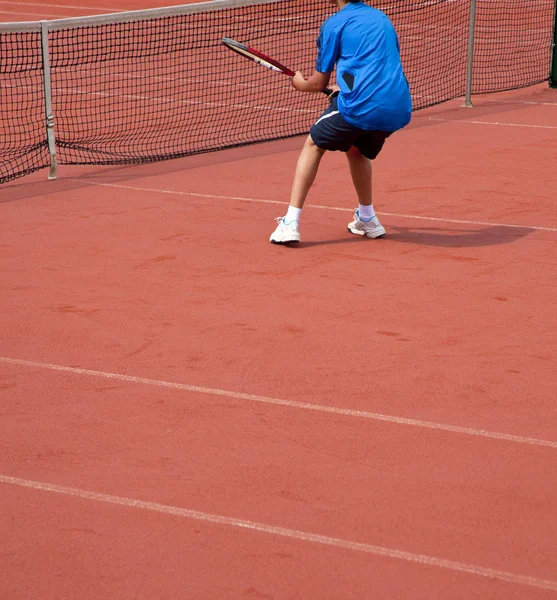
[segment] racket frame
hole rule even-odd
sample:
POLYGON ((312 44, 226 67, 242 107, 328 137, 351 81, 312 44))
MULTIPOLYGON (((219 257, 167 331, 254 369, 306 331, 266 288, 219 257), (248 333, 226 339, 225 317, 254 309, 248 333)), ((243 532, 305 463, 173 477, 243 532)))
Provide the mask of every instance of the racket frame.
MULTIPOLYGON (((225 37, 221 41, 226 47, 242 56, 251 60, 262 66, 275 71, 280 72, 290 77, 294 77, 295 72, 269 56, 247 45, 225 37)), ((333 92, 330 88, 326 88, 321 92, 330 97, 333 92)))
POLYGON ((295 72, 263 53, 246 45, 229 38, 223 38, 222 43, 231 50, 257 63, 266 68, 280 72, 290 77, 294 76, 295 72))

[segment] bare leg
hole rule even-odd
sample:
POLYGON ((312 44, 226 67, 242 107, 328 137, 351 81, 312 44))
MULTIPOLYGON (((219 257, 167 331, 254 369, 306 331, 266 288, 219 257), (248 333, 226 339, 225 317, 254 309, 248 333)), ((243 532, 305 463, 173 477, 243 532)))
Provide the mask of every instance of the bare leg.
POLYGON ((348 224, 348 229, 351 233, 359 235, 364 235, 368 238, 377 238, 385 235, 385 230, 376 216, 372 203, 372 168, 371 161, 360 153, 354 146, 347 153, 347 157, 349 164, 354 187, 358 196, 359 206, 358 210, 353 221, 348 224))
POLYGON ((320 162, 325 152, 316 146, 310 136, 308 136, 298 159, 292 187, 291 198, 287 214, 283 217, 277 219, 278 225, 270 238, 271 243, 280 244, 288 244, 301 241, 300 234, 298 227, 299 219, 306 197, 316 177, 320 162))
POLYGON ((321 159, 326 151, 321 149, 316 146, 310 136, 308 136, 305 143, 298 160, 293 183, 290 202, 290 206, 298 208, 302 208, 308 193, 316 177, 321 159))
POLYGON ((358 149, 353 146, 346 154, 348 160, 353 183, 357 194, 360 206, 368 206, 372 204, 372 168, 371 161, 360 153, 358 149))

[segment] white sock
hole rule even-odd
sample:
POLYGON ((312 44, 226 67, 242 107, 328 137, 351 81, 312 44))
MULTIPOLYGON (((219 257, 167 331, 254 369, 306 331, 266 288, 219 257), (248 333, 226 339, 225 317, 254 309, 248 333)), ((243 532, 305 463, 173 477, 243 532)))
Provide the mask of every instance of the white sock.
POLYGON ((369 221, 375 217, 375 212, 372 204, 370 205, 363 205, 359 204, 358 213, 361 220, 366 222, 369 221))
POLYGON ((297 208, 289 205, 287 214, 284 218, 284 222, 287 224, 293 221, 297 221, 299 222, 302 210, 301 208, 297 208))

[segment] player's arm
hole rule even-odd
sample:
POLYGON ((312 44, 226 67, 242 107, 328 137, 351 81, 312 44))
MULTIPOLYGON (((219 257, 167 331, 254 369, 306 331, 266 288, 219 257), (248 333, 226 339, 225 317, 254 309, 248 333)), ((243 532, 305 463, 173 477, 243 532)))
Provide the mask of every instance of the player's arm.
POLYGON ((294 88, 303 92, 322 92, 328 85, 331 76, 331 72, 321 73, 323 72, 315 71, 307 80, 300 71, 297 71, 291 81, 294 88))

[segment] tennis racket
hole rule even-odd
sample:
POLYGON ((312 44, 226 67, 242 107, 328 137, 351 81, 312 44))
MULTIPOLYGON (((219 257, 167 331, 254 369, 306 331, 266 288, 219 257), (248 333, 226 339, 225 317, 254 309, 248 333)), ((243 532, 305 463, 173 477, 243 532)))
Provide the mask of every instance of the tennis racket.
MULTIPOLYGON (((295 72, 265 54, 246 45, 229 38, 223 38, 222 43, 231 50, 247 58, 264 67, 281 73, 289 77, 293 77, 295 72)), ((328 96, 332 93, 332 89, 326 88, 322 92, 328 96)))

